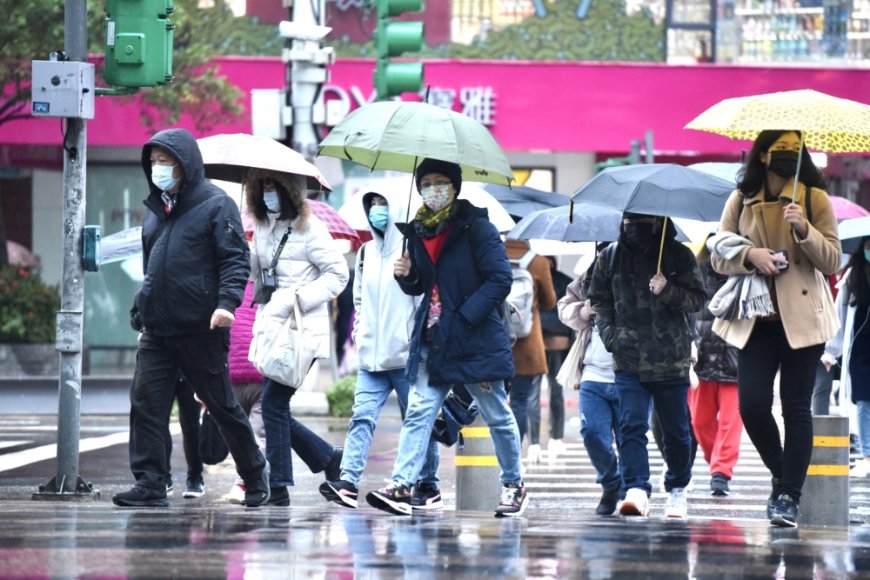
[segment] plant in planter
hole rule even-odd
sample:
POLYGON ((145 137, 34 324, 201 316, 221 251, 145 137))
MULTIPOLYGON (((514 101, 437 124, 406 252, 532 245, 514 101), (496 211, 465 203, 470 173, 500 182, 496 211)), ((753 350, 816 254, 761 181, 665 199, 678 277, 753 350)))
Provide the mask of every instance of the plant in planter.
POLYGON ((352 374, 342 378, 327 389, 326 396, 328 401, 330 414, 336 417, 348 417, 352 415, 352 410, 354 398, 357 374, 352 374))
POLYGON ((56 314, 60 307, 60 295, 57 287, 45 284, 36 270, 14 266, 0 270, 0 343, 55 343, 56 314))
POLYGON ((37 271, 15 266, 0 270, 0 376, 49 375, 58 373, 58 356, 55 345, 56 325, 56 314, 60 307, 60 297, 58 288, 44 284, 37 271))

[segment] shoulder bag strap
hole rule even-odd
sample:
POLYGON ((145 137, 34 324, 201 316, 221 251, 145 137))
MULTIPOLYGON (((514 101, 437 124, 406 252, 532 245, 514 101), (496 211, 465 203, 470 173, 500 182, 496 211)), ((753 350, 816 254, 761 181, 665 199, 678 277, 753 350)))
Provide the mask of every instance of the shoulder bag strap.
POLYGON ((276 268, 280 255, 292 229, 289 225, 281 240, 273 258, 270 265, 269 270, 272 271, 276 268))

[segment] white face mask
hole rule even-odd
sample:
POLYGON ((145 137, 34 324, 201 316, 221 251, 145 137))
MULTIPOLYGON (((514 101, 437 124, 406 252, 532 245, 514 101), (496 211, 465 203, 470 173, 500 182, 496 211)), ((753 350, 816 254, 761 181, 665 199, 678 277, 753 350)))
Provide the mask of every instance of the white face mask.
POLYGON ((163 191, 170 191, 176 186, 179 180, 172 176, 174 168, 174 165, 158 165, 160 164, 152 166, 151 182, 157 187, 163 191))
POLYGON ((421 190, 421 194, 423 202, 427 207, 434 212, 440 211, 446 207, 451 203, 452 199, 449 185, 434 185, 426 187, 421 190))
POLYGON ((274 213, 280 213, 281 209, 280 199, 276 190, 268 190, 263 192, 263 200, 266 207, 269 212, 274 213))

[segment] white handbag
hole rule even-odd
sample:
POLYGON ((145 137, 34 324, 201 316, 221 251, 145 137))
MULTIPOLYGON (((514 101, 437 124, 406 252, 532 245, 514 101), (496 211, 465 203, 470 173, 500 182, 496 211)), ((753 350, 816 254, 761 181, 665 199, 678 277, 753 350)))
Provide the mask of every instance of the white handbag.
POLYGON ((556 381, 564 387, 569 387, 578 390, 580 381, 582 374, 582 365, 586 350, 591 334, 591 327, 588 326, 579 332, 563 363, 556 377, 556 381))
POLYGON ((249 360, 262 375, 288 387, 295 388, 301 386, 313 363, 317 349, 317 343, 304 334, 302 315, 297 301, 290 316, 283 322, 270 316, 257 317, 252 329, 253 335, 248 356, 249 360))

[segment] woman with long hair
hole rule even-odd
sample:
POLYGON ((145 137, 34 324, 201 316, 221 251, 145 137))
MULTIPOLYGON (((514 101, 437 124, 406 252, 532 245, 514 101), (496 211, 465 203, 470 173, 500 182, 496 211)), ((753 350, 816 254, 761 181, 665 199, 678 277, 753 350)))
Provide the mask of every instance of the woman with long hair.
POLYGON ((828 372, 842 354, 841 389, 841 405, 847 405, 848 401, 844 400, 848 395, 857 406, 858 426, 861 453, 864 459, 852 469, 850 475, 860 477, 870 476, 870 236, 863 238, 861 245, 851 256, 835 304, 841 325, 839 333, 828 342, 821 360, 828 372))
POLYGON ((715 319, 713 331, 738 349, 738 395, 740 412, 746 431, 773 477, 767 512, 772 525, 796 527, 799 503, 813 445, 811 404, 816 366, 826 341, 836 334, 838 325, 830 290, 824 276, 839 269, 841 252, 836 220, 826 192, 824 180, 806 150, 799 131, 762 131, 757 137, 741 171, 737 189, 728 200, 719 225, 719 236, 730 234, 737 245, 726 252, 714 251, 710 259, 715 271, 729 275, 757 275, 748 280, 756 290, 761 287, 754 316, 715 319), (774 379, 778 372, 785 433, 783 441, 772 412, 774 379))
MULTIPOLYGON (((271 316, 283 321, 289 318, 297 302, 302 313, 306 338, 317 342, 316 359, 329 357, 329 317, 327 303, 342 291, 348 281, 348 266, 324 223, 310 212, 302 183, 287 174, 256 169, 247 176, 245 192, 248 209, 255 221, 251 262, 251 278, 256 281, 261 270, 269 269, 275 260, 274 274, 276 289, 266 303, 258 307, 256 318, 271 316)), ((328 478, 334 477, 341 460, 341 450, 330 444, 291 417, 290 400, 296 390, 266 377, 263 384, 262 413, 266 438, 266 456, 271 466, 271 505, 289 506, 288 486, 293 486, 291 445, 313 472, 326 471, 328 478)))

